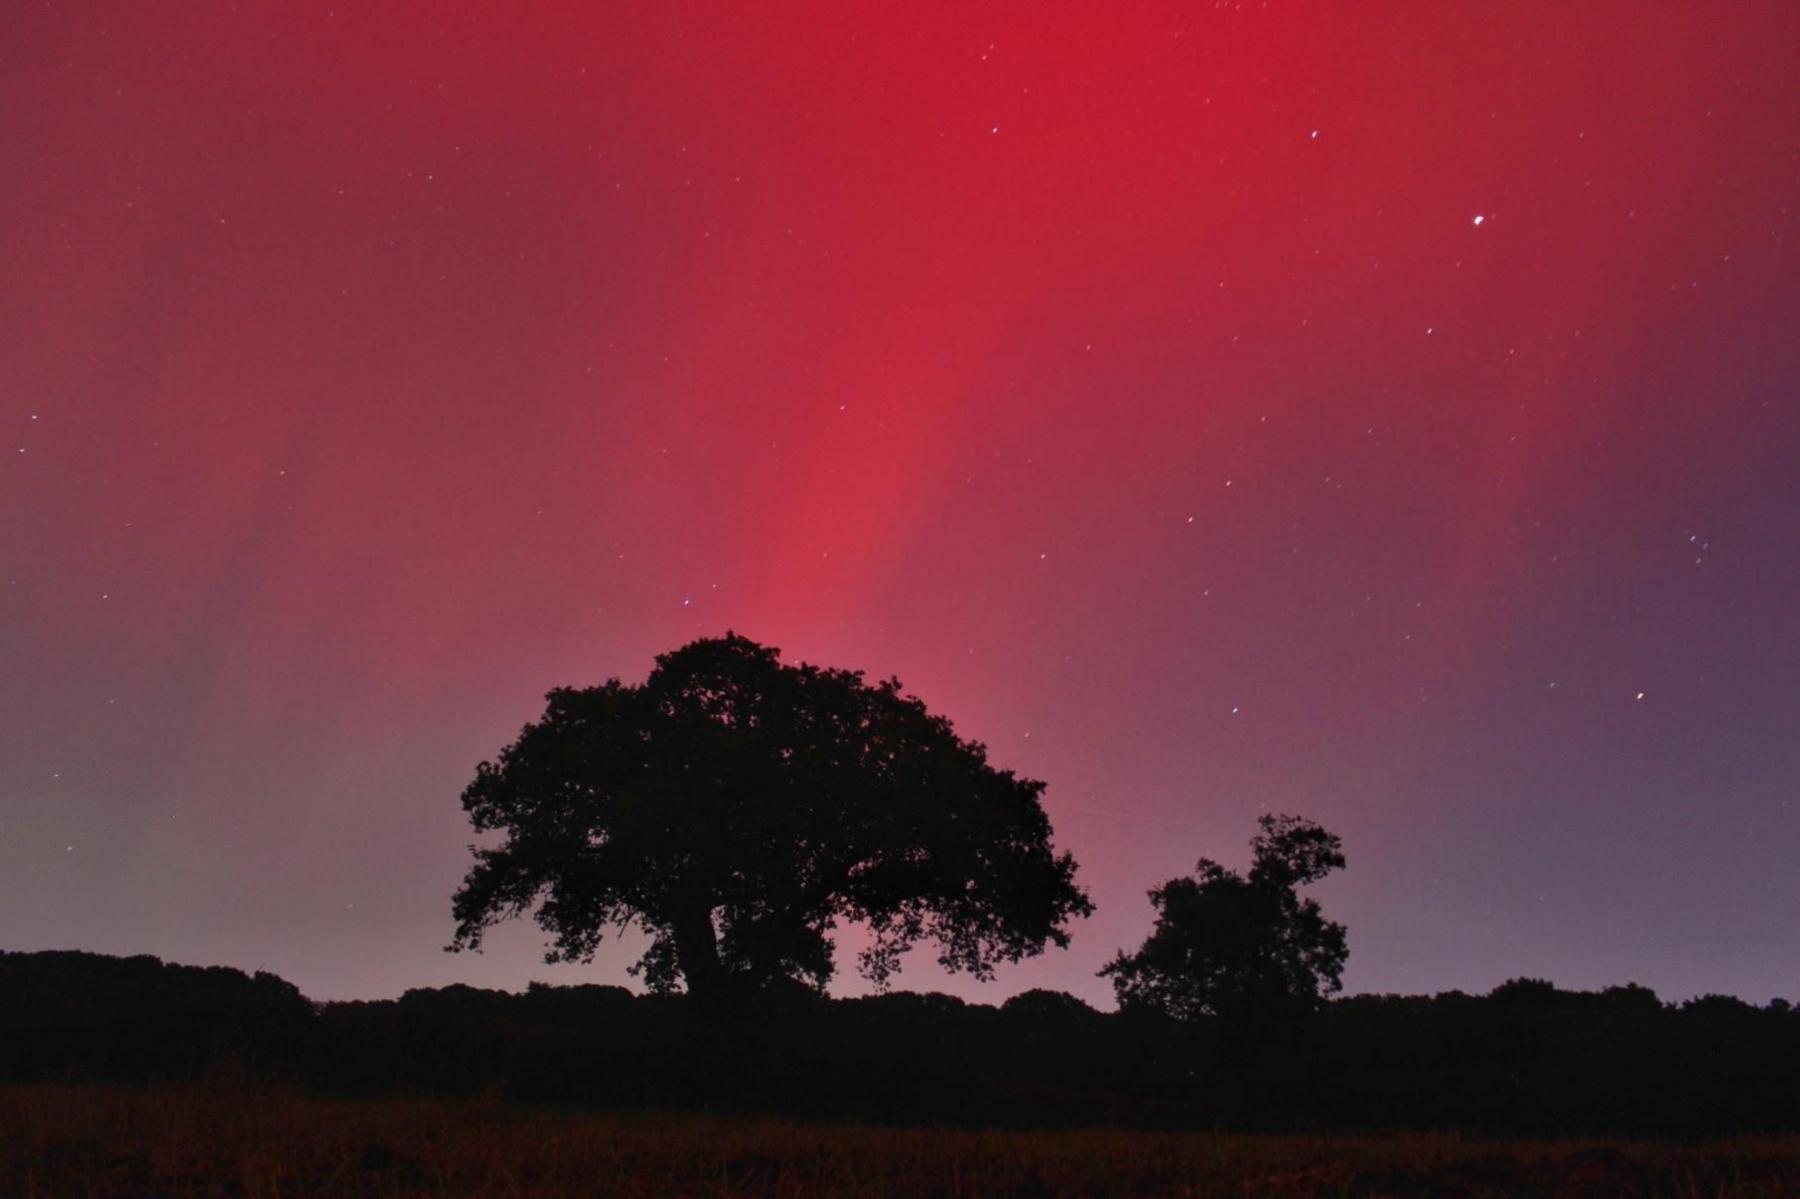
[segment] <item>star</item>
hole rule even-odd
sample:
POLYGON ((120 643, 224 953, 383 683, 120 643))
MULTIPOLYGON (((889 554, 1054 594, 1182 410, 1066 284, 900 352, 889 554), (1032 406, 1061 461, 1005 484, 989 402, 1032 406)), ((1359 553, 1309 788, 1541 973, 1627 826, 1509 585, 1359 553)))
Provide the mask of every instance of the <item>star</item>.
POLYGON ((1479 227, 1483 225, 1486 219, 1485 215, 1481 214, 1476 214, 1473 218, 1473 224, 1475 227, 1479 227))

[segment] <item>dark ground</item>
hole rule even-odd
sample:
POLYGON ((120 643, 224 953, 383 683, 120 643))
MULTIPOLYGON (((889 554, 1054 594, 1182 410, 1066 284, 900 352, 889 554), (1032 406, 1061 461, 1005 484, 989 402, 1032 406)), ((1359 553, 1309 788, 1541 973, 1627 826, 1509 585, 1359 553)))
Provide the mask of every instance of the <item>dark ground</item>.
POLYGON ((1689 1143, 1478 1138, 1424 1133, 1304 1136, 1103 1130, 1027 1131, 884 1128, 709 1116, 558 1112, 484 1098, 333 1100, 287 1088, 218 1082, 148 1086, 37 1084, 0 1087, 0 1193, 25 1196, 178 1197, 416 1196, 651 1197, 853 1196, 946 1199, 1160 1196, 1224 1197, 1425 1196, 1648 1196, 1765 1199, 1800 1194, 1800 1137, 1751 1137, 1689 1143))

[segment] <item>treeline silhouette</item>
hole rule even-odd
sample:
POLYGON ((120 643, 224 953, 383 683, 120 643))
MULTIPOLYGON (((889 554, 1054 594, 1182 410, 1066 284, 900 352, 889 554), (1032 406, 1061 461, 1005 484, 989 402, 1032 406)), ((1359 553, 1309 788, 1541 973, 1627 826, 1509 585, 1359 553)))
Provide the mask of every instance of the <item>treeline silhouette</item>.
POLYGON ((1263 1020, 1100 1012, 1068 994, 1033 990, 992 1008, 936 993, 828 1000, 802 987, 762 993, 727 1011, 677 995, 635 996, 619 986, 533 986, 519 994, 457 986, 410 991, 393 1001, 313 1003, 280 977, 76 952, 0 953, 0 1079, 151 1083, 226 1075, 296 1084, 339 1095, 490 1093, 525 1102, 604 1108, 673 1108, 882 1123, 1046 1127, 1088 1125, 1305 1131, 1411 1128, 1511 1134, 1688 1136, 1800 1129, 1800 1013, 1781 1000, 1762 1008, 1719 995, 1670 1005, 1638 985, 1569 993, 1540 980, 1516 979, 1486 995, 1354 996, 1263 1020))

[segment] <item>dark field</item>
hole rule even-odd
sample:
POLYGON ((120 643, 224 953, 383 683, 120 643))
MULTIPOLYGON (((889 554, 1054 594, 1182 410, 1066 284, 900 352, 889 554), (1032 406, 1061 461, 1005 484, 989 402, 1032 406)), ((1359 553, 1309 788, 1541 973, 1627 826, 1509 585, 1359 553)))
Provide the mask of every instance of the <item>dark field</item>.
POLYGON ((328 1100, 291 1090, 216 1084, 139 1087, 40 1084, 0 1087, 0 1190, 19 1196, 510 1196, 1014 1196, 1595 1196, 1768 1197, 1800 1195, 1800 1136, 1754 1137, 1679 1144, 1592 1140, 1548 1141, 1482 1139, 1436 1134, 1297 1136, 1109 1131, 1014 1132, 886 1129, 730 1118, 567 1113, 478 1099, 328 1100))

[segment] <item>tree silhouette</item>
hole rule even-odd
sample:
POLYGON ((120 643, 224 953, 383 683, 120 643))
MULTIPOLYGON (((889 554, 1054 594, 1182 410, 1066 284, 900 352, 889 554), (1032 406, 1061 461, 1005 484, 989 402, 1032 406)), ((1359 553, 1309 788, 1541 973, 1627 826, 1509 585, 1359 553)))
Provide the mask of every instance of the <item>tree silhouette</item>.
POLYGON ((1154 1010, 1184 1019, 1209 1014, 1236 1018, 1314 1008, 1325 995, 1338 990, 1347 953, 1345 927, 1323 919, 1317 901, 1299 898, 1295 889, 1345 865, 1340 839, 1314 823, 1292 816, 1263 815, 1253 844, 1253 864, 1246 877, 1205 858, 1199 861, 1195 876, 1175 878, 1148 892, 1158 914, 1153 931, 1136 954, 1119 953, 1100 973, 1111 977, 1120 1009, 1154 1010))
POLYGON ((536 907, 535 919, 553 938, 546 960, 590 960, 606 930, 637 923, 652 935, 652 945, 632 971, 663 992, 680 979, 697 999, 786 979, 823 989, 833 970, 828 934, 840 919, 864 921, 873 939, 859 957, 863 975, 883 985, 916 940, 933 938, 945 967, 988 979, 997 964, 1068 944, 1066 921, 1093 908, 1075 883, 1073 856, 1052 852, 1050 824, 1039 800, 1045 784, 990 767, 982 744, 964 741, 893 679, 866 685, 860 672, 781 664, 777 651, 731 633, 660 655, 646 683, 552 690, 545 714, 492 762, 482 762, 461 800, 476 830, 506 834, 498 848, 471 847, 476 861, 452 901, 458 928, 450 949, 478 948, 485 928, 536 907))

